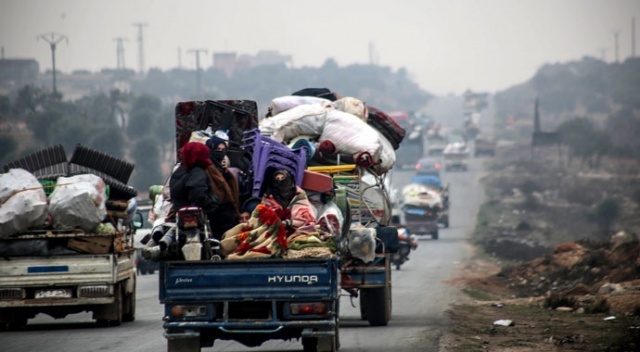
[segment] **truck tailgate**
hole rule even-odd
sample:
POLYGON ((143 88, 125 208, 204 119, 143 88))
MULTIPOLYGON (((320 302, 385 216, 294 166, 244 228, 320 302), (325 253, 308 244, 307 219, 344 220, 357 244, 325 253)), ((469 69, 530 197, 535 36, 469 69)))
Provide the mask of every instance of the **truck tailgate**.
POLYGON ((337 295, 336 272, 337 258, 327 259, 307 259, 285 260, 279 259, 235 261, 207 262, 203 261, 193 262, 164 262, 161 266, 160 300, 166 302, 182 300, 248 300, 299 299, 330 299, 337 295))

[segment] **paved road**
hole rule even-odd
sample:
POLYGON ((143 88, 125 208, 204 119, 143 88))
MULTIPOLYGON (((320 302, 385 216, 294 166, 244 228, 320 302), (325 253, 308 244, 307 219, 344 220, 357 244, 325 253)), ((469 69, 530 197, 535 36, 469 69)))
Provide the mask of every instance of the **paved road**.
MULTIPOLYGON (((466 255, 465 238, 472 226, 482 192, 478 186, 480 161, 472 160, 470 172, 443 173, 443 181, 451 183, 451 228, 441 230, 440 240, 431 240, 428 236, 420 239, 418 250, 411 253, 410 260, 398 271, 394 269, 392 275, 393 315, 388 327, 371 327, 365 322, 360 320, 358 301, 354 301, 352 306, 348 297, 343 297, 341 303, 341 327, 340 331, 341 351, 437 351, 440 329, 447 324, 443 312, 455 297, 455 289, 442 283, 453 274, 455 264, 466 255)), ((144 352, 166 350, 165 341, 162 335, 162 308, 157 299, 157 275, 138 276, 137 321, 110 328, 97 327, 89 314, 82 313, 55 320, 47 316, 40 315, 29 321, 26 331, 12 332, 0 332, 0 350, 11 352, 61 352, 110 351, 144 352)), ((217 341, 214 347, 202 351, 280 351, 303 350, 300 341, 283 342, 279 341, 268 342, 257 348, 248 348, 235 342, 217 341)), ((408 183, 414 171, 396 171, 392 181, 398 189, 408 183)))

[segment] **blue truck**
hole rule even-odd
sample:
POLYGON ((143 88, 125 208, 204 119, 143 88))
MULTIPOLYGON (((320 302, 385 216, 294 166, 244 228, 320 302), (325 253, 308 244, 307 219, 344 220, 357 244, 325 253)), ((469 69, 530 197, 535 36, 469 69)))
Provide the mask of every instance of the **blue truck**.
MULTIPOLYGON (((213 345, 216 340, 234 340, 252 348, 272 339, 301 340, 305 352, 337 351, 340 345, 339 334, 339 300, 342 290, 360 301, 361 318, 373 326, 386 326, 391 318, 391 275, 390 256, 398 247, 397 230, 388 226, 392 209, 384 186, 384 176, 375 176, 371 184, 350 187, 337 185, 333 200, 338 206, 344 218, 343 228, 335 255, 322 258, 197 261, 164 261, 160 263, 159 278, 159 298, 164 307, 164 334, 169 352, 194 352, 213 345), (353 223, 376 229, 375 259, 366 262, 351 255, 344 241, 353 223)), ((204 128, 210 122, 205 115, 220 106, 232 105, 229 115, 234 116, 229 129, 231 141, 243 131, 256 127, 257 119, 255 104, 247 101, 225 101, 209 108, 207 103, 179 103, 176 109, 176 142, 187 140, 193 131, 204 128), (250 114, 252 119, 245 119, 243 114, 250 114), (236 124, 240 132, 234 133, 236 124)), ((214 114, 212 119, 226 119, 225 114, 214 114)), ((365 170, 358 170, 360 177, 365 170)))

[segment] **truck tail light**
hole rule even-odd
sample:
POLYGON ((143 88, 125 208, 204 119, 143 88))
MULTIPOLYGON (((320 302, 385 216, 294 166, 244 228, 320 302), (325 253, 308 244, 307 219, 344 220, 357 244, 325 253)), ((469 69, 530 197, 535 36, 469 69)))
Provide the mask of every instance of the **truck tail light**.
POLYGON ((26 297, 25 292, 25 290, 20 288, 2 288, 4 289, 0 289, 0 300, 25 299, 24 298, 26 297))
POLYGON ((326 304, 321 302, 311 302, 307 303, 290 303, 290 311, 292 315, 324 315, 327 311, 326 304))

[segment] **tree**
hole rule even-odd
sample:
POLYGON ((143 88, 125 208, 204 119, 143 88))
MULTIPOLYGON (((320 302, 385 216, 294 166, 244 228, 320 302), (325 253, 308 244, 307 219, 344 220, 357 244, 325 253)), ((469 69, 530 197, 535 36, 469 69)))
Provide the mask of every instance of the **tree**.
POLYGON ((583 164, 587 164, 590 167, 595 168, 599 167, 601 158, 610 150, 610 141, 608 135, 603 131, 597 128, 590 119, 581 117, 576 117, 563 122, 556 130, 561 133, 563 143, 569 147, 569 163, 575 157, 580 158, 583 164))
POLYGON ((155 118, 156 112, 147 109, 145 110, 141 110, 131 114, 129 122, 127 128, 127 133, 130 138, 137 138, 148 135, 152 132, 155 124, 155 118))
POLYGON ((160 170, 160 161, 158 155, 157 139, 151 136, 145 136, 136 141, 133 148, 130 153, 134 161, 135 165, 134 171, 132 177, 132 183, 135 188, 139 190, 147 190, 151 185, 158 184, 163 182, 160 170))
POLYGON ((618 203, 615 199, 610 198, 604 200, 597 204, 592 214, 592 220, 596 222, 601 230, 605 231, 608 233, 613 223, 617 220, 620 215, 620 207, 618 203))
POLYGON ((0 154, 0 166, 11 161, 15 159, 15 152, 17 151, 18 145, 17 141, 12 137, 8 135, 0 135, 0 151, 2 151, 0 154))
POLYGON ((125 138, 124 133, 116 124, 105 128, 94 129, 94 132, 89 140, 88 144, 92 147, 119 158, 124 157, 125 143, 125 138))

